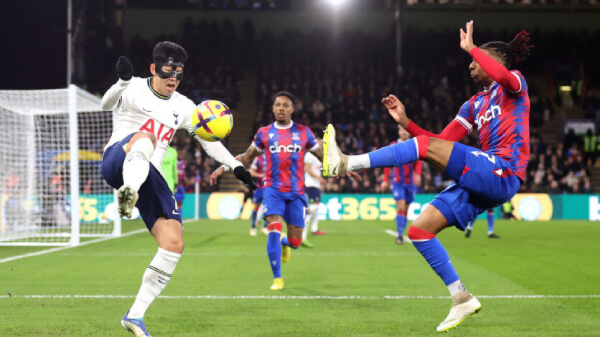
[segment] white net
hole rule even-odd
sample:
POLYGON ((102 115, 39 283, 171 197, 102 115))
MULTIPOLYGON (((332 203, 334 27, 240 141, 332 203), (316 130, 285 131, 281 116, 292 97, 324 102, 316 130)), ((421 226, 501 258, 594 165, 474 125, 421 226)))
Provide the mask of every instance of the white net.
POLYGON ((79 200, 79 222, 79 231, 73 230, 71 219, 71 176, 78 176, 71 171, 70 158, 73 152, 70 148, 69 89, 41 90, 0 90, 0 123, 5 131, 0 147, 0 245, 65 245, 72 241, 72 233, 85 237, 120 235, 120 225, 114 226, 116 205, 112 188, 104 182, 101 172, 102 151, 112 132, 113 114, 100 110, 100 99, 77 87, 78 152, 79 200))

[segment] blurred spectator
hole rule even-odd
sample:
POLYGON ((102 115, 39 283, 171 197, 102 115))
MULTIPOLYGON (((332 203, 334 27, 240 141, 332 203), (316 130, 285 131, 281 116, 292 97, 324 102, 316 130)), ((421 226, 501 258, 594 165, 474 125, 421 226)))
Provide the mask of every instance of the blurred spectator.
POLYGON ((584 146, 585 160, 585 164, 588 165, 594 166, 596 161, 597 153, 598 149, 597 136, 593 133, 591 129, 588 129, 584 138, 584 146))

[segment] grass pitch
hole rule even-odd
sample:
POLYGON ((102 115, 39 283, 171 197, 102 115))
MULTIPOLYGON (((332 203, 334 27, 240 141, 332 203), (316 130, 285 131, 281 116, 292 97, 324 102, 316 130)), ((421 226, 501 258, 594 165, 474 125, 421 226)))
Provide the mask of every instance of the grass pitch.
MULTIPOLYGON (((433 336, 437 325, 445 318, 451 304, 446 287, 411 244, 398 247, 384 229, 395 229, 393 222, 345 221, 324 221, 320 226, 329 235, 309 238, 316 248, 301 248, 292 252, 292 261, 282 266, 286 289, 282 291, 270 291, 272 276, 266 255, 266 236, 248 237, 248 221, 203 221, 185 223, 185 251, 169 285, 148 311, 144 322, 153 336, 433 336)), ((599 223, 580 221, 525 222, 497 221, 496 231, 502 239, 488 239, 486 222, 479 220, 469 240, 457 229, 447 229, 439 235, 467 289, 480 298, 483 310, 449 332, 453 336, 600 336, 600 246, 597 242, 600 232, 599 223)), ((133 302, 141 281, 142 273, 156 252, 156 245, 148 231, 120 238, 0 263, 0 336, 129 336, 120 326, 120 319, 133 302)), ((0 260, 13 256, 48 248, 0 247, 0 260)), ((144 228, 140 221, 124 221, 124 231, 144 228)))

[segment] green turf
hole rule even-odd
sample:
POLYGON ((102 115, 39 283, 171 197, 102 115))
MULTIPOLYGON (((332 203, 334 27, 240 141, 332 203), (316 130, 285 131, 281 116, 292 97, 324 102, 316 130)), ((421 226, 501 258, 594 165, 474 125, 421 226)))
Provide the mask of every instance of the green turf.
MULTIPOLYGON (((185 252, 168 287, 149 309, 145 321, 153 336, 436 336, 435 328, 447 314, 450 304, 446 288, 411 244, 398 247, 384 229, 394 229, 393 222, 321 222, 321 228, 329 233, 325 237, 309 237, 316 248, 294 250, 291 262, 282 266, 286 289, 278 292, 270 291, 272 275, 266 258, 266 236, 249 237, 247 221, 204 221, 185 224, 185 252)), ((502 238, 498 240, 487 239, 485 221, 478 221, 469 240, 456 229, 447 229, 438 236, 447 249, 458 272, 469 291, 480 297, 483 310, 449 333, 455 336, 599 336, 600 309, 599 224, 585 221, 520 222, 497 221, 496 231, 502 238), (525 298, 501 297, 505 295, 554 295, 554 297, 525 298)), ((129 307, 139 287, 142 273, 156 251, 154 240, 147 232, 0 264, 0 336, 128 336, 119 326, 119 320, 129 307), (41 298, 31 298, 26 295, 46 295, 41 298), (89 295, 83 298, 72 295, 89 295)), ((0 247, 0 259, 48 248, 0 247)), ((139 221, 126 221, 124 227, 125 232, 144 227, 139 221)))

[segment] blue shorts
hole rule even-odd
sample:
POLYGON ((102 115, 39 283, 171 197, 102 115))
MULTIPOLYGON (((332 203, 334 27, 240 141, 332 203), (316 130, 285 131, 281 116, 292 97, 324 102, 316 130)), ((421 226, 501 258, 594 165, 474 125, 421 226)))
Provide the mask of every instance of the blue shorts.
POLYGON ((185 189, 183 186, 179 186, 175 191, 174 195, 175 199, 178 203, 183 203, 183 201, 185 197, 185 189))
POLYGON ((431 204, 443 214, 450 225, 464 230, 470 221, 486 210, 496 207, 511 199, 519 189, 521 182, 517 176, 512 174, 512 167, 503 159, 475 148, 459 143, 455 143, 448 165, 445 172, 456 181, 453 184, 437 195, 431 204))
POLYGON ((320 188, 314 187, 306 187, 305 191, 307 196, 308 196, 309 203, 312 204, 316 203, 317 204, 321 202, 321 192, 320 188))
POLYGON ((252 199, 253 203, 258 204, 262 202, 263 200, 263 188, 261 187, 255 190, 254 191, 253 197, 252 199))
MULTIPOLYGON (((159 171, 158 171, 151 162, 148 176, 146 180, 141 186, 138 192, 139 198, 136 205, 144 222, 150 232, 159 217, 164 217, 182 222, 177 206, 175 198, 166 181, 159 171)), ((135 133, 133 133, 122 140, 114 144, 107 148, 103 156, 102 165, 102 173, 105 180, 109 185, 116 189, 120 188, 123 184, 122 170, 126 154, 124 148, 135 133)))
POLYGON ((307 199, 303 194, 292 192, 281 192, 272 187, 265 187, 263 190, 263 202, 264 216, 266 217, 270 215, 279 215, 283 217, 287 224, 293 225, 297 227, 303 228, 308 205, 307 199))
POLYGON ((415 191, 415 186, 413 185, 409 185, 397 183, 392 184, 392 191, 394 199, 394 200, 398 201, 401 200, 405 200, 406 204, 410 204, 414 201, 415 191))

